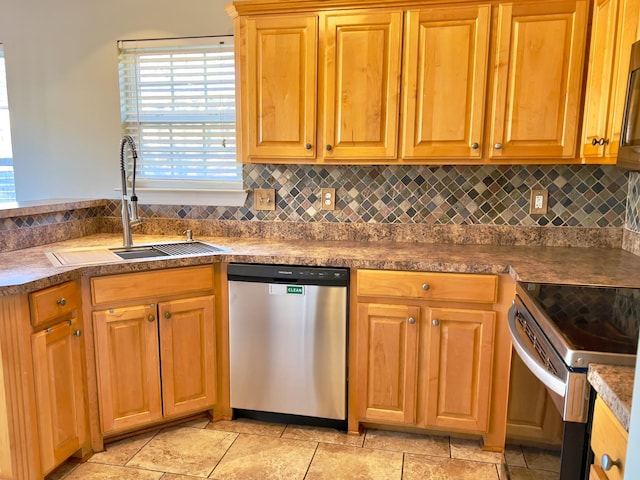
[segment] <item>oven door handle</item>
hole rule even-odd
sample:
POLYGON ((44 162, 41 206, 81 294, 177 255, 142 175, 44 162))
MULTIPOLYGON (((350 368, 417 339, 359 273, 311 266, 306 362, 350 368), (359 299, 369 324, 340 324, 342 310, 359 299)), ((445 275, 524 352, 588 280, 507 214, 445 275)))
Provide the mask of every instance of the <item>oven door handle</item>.
POLYGON ((529 370, 548 388, 564 398, 566 391, 566 384, 559 378, 553 375, 539 359, 536 351, 529 347, 530 343, 528 340, 521 337, 518 331, 516 315, 517 313, 517 308, 514 304, 509 311, 508 316, 508 326, 513 345, 515 349, 529 370))

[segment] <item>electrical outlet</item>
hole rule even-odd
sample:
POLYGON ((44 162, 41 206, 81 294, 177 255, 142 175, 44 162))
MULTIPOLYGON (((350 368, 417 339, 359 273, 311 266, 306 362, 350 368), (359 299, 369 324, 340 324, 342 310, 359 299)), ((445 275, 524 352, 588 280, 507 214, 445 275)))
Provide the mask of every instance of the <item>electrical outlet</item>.
POLYGON ((542 215, 547 213, 548 209, 548 190, 544 189, 531 189, 530 210, 530 214, 535 215, 542 215))
POLYGON ((254 189, 254 201, 256 210, 262 210, 271 211, 275 210, 275 189, 254 189))
POLYGON ((321 188, 321 203, 322 201, 321 210, 335 210, 335 188, 321 188))

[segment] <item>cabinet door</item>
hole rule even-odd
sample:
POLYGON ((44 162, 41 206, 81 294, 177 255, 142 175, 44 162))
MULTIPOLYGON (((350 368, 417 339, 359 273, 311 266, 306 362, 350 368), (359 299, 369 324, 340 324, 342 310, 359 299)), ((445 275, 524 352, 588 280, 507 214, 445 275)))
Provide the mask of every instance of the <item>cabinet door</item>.
POLYGON ((251 17, 246 20, 246 70, 241 70, 241 92, 246 106, 247 118, 242 121, 242 133, 246 136, 247 148, 246 152, 251 159, 276 158, 297 158, 314 159, 316 152, 316 114, 317 19, 315 15, 277 16, 251 17))
POLYGON ((483 133, 491 7, 486 5, 455 7, 433 7, 407 11, 405 31, 405 57, 403 77, 403 159, 438 157, 480 158, 483 133))
POLYGON ((507 414, 507 438, 514 442, 523 441, 536 444, 554 446, 560 446, 562 442, 562 435, 563 423, 562 418, 545 387, 531 372, 522 361, 518 355, 514 353, 512 357, 509 394, 509 402, 507 414))
POLYGON ((112 433, 148 423, 162 418, 162 410, 160 388, 160 369, 159 360, 157 314, 155 304, 97 311, 93 313, 94 331, 101 421, 103 433, 112 433))
POLYGON ((595 0, 592 21, 591 44, 590 49, 591 55, 587 80, 583 126, 583 135, 582 154, 585 158, 602 156, 604 146, 598 145, 599 139, 608 137, 607 126, 613 68, 617 18, 618 0, 595 0))
POLYGON ((494 77, 493 122, 489 145, 490 158, 530 158, 535 161, 546 158, 575 158, 576 153, 586 36, 588 4, 586 0, 563 0, 513 4, 500 4, 498 15, 497 48, 494 77))
POLYGON ((216 400, 216 348, 214 302, 214 296, 199 297, 159 303, 160 339, 162 374, 162 390, 165 417, 182 414, 213 407, 216 400))
POLYGON ((368 304, 362 303, 358 305, 357 360, 359 403, 358 411, 361 418, 369 420, 376 420, 410 424, 415 422, 416 402, 418 331, 420 316, 420 307, 398 305, 368 304))
POLYGON ((488 418, 492 365, 495 312, 487 311, 447 308, 429 308, 427 327, 429 327, 427 405, 427 425, 481 432, 486 431, 488 418))
POLYGON ((73 319, 32 335, 32 351, 37 409, 37 414, 42 474, 46 474, 59 465, 80 448, 80 440, 83 423, 83 382, 81 368, 81 353, 80 338, 73 333, 77 330, 73 319))
POLYGON ((397 156, 400 75, 402 38, 402 11, 385 12, 376 13, 346 14, 326 14, 321 17, 321 49, 320 88, 322 92, 321 115, 323 133, 322 156, 326 162, 349 160, 395 160, 397 156))
POLYGON ((587 163, 616 163, 619 146, 628 75, 631 46, 638 38, 638 26, 640 22, 640 3, 636 0, 596 0, 593 13, 589 67, 585 97, 585 110, 583 124, 583 134, 582 155, 587 163))

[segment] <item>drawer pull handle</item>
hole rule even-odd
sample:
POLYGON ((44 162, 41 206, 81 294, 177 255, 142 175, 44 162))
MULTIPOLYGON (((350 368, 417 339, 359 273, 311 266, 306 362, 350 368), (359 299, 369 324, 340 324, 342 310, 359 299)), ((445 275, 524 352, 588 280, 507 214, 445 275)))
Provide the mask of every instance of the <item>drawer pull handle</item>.
POLYGON ((82 334, 81 330, 74 330, 73 333, 74 336, 78 337, 82 336, 82 334))
POLYGON ((595 146, 599 145, 600 146, 608 145, 609 143, 609 139, 602 138, 598 139, 599 138, 595 137, 592 140, 592 145, 595 146))
POLYGON ((172 315, 171 314, 170 312, 165 312, 164 316, 166 320, 167 319, 170 319, 172 315))
POLYGON ((609 471, 612 467, 616 466, 616 467, 620 468, 622 465, 620 460, 613 460, 609 455, 605 453, 602 457, 601 461, 603 470, 605 471, 609 471))
POLYGON ((425 291, 428 291, 430 288, 429 284, 425 283, 422 285, 422 289, 425 291))
POLYGON ((439 320, 435 319, 433 320, 432 321, 432 325, 434 326, 438 326, 439 324, 439 320))
POLYGON ((155 319, 154 315, 149 315, 148 317, 148 321, 150 322, 154 322, 155 319))
POLYGON ((414 317, 409 317, 408 319, 408 323, 411 324, 415 324, 416 321, 414 317))
POLYGON ((67 303, 65 298, 64 297, 59 299, 56 302, 58 306, 65 306, 66 304, 67 303))
POLYGON ((305 146, 306 150, 311 150, 312 148, 312 144, 308 143, 305 146))
POLYGON ((472 143, 471 148, 475 150, 479 149, 479 144, 477 142, 473 142, 475 143, 472 143))
POLYGON ((496 143, 494 146, 495 149, 497 150, 501 150, 503 147, 504 146, 500 143, 496 143))

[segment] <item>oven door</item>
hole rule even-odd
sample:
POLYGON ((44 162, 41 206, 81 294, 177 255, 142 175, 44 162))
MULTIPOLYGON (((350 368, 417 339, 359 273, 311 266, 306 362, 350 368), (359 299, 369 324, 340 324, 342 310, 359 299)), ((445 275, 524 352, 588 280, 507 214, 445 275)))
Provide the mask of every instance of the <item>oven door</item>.
POLYGON ((588 383, 586 369, 576 370, 568 367, 555 350, 534 318, 518 296, 516 295, 508 316, 508 325, 514 348, 527 367, 546 387, 564 421, 584 423, 588 421, 590 395, 590 387, 588 383))

